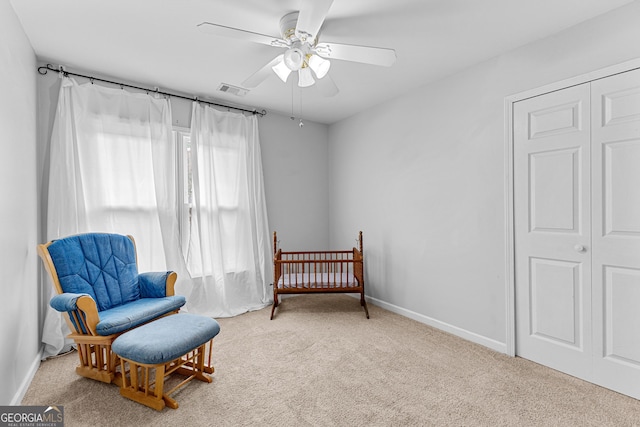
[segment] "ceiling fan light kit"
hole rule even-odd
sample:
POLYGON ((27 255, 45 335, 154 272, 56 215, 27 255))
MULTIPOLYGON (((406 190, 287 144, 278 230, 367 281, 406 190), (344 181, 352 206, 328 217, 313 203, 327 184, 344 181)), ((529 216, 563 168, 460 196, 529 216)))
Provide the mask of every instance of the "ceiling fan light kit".
POLYGON ((330 61, 323 58, 316 54, 309 56, 308 62, 309 66, 314 72, 317 78, 320 79, 327 75, 331 64, 330 61))
POLYGON ((301 68, 298 73, 299 75, 298 87, 307 87, 312 86, 315 82, 311 74, 311 70, 307 67, 303 68, 301 68))
POLYGON ((293 47, 284 52, 283 58, 285 65, 292 71, 297 71, 302 68, 305 57, 305 55, 301 49, 297 47, 293 47))
POLYGON ((284 60, 280 60, 276 65, 272 66, 272 69, 279 78, 285 83, 287 82, 288 78, 292 71, 285 63, 284 60))
MULTIPOLYGON (((249 41, 279 48, 286 48, 285 52, 272 60, 244 81, 241 85, 247 88, 256 87, 274 72, 285 84, 291 72, 298 72, 298 87, 308 87, 315 84, 314 75, 318 80, 327 77, 331 64, 330 59, 352 61, 371 65, 390 66, 395 62, 396 56, 393 49, 324 42, 318 44, 318 35, 328 12, 334 0, 310 0, 300 2, 304 5, 299 12, 292 12, 285 15, 280 19, 280 27, 281 39, 266 35, 203 21, 198 27, 202 31, 216 35, 249 41)), ((323 90, 329 97, 334 95, 339 91, 328 76, 330 90, 323 90)))

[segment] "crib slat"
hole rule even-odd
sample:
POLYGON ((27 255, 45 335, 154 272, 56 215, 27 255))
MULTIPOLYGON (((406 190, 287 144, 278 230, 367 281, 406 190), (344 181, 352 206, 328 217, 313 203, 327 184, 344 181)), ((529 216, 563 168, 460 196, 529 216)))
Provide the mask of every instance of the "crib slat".
POLYGON ((331 289, 343 289, 348 290, 359 287, 360 279, 356 280, 360 270, 355 266, 359 261, 354 258, 355 253, 351 251, 309 251, 305 252, 293 252, 283 253, 282 259, 278 260, 282 274, 277 288, 282 289, 283 285, 293 294, 295 289, 304 292, 308 289, 326 290, 331 289))

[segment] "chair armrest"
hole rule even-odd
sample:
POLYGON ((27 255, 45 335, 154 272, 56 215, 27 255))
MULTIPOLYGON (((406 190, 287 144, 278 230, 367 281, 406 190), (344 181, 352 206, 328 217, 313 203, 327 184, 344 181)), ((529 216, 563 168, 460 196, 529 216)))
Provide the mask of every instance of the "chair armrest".
POLYGON ((166 272, 148 272, 139 274, 138 279, 139 281, 141 297, 146 298, 158 298, 168 296, 174 296, 175 294, 174 286, 177 278, 177 274, 171 270, 166 272))
POLYGON ((85 293, 80 294, 72 293, 64 293, 54 296, 50 301, 50 306, 58 311, 67 313, 72 326, 75 328, 77 333, 88 333, 92 335, 96 335, 96 326, 99 321, 99 317, 96 303, 91 296, 85 293), (81 311, 81 317, 75 310, 81 311))
POLYGON ((90 296, 85 293, 77 294, 79 293, 62 293, 64 294, 55 295, 50 301, 50 306, 56 310, 60 312, 67 312, 72 311, 78 309, 77 300, 83 296, 90 296))

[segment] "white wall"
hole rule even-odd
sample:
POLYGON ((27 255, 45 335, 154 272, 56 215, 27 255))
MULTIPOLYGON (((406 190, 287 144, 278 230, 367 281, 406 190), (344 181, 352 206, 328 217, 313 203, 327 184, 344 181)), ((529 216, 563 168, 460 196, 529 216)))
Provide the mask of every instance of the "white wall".
POLYGON ((270 114, 260 120, 260 131, 268 215, 271 230, 277 232, 278 239, 283 250, 318 250, 329 249, 329 227, 328 212, 329 200, 328 181, 328 126, 307 121, 301 129, 297 121, 293 121, 288 117, 270 114))
POLYGON ((39 362, 40 339, 39 328, 42 320, 38 317, 39 295, 36 245, 38 229, 37 215, 38 209, 36 182, 36 62, 35 55, 14 11, 8 1, 0 0, 0 146, 3 153, 0 158, 0 269, 2 276, 0 283, 0 387, 0 405, 18 404, 39 362))
POLYGON ((367 292, 379 304, 501 351, 506 351, 506 294, 504 98, 509 95, 640 57, 640 1, 629 5, 551 37, 520 48, 333 125, 329 128, 330 202, 331 245, 350 244, 355 229, 364 230, 367 292))

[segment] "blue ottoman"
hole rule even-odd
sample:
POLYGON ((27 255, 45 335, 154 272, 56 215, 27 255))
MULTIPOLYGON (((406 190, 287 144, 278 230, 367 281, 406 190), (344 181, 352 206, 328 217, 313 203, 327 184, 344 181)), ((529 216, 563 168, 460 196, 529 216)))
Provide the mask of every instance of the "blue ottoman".
POLYGON ((166 406, 176 409, 179 405, 169 395, 193 379, 211 383, 211 378, 205 373, 213 373, 213 368, 210 363, 212 339, 221 331, 217 321, 208 317, 185 313, 179 313, 158 319, 120 335, 112 344, 112 351, 121 358, 122 385, 120 391, 121 395, 157 410, 161 410, 166 406), (189 377, 173 389, 164 393, 164 378, 174 372, 189 377), (205 364, 206 344, 209 343, 209 363, 205 364), (126 368, 128 363, 128 375, 126 368), (155 378, 150 374, 155 374, 155 378))

